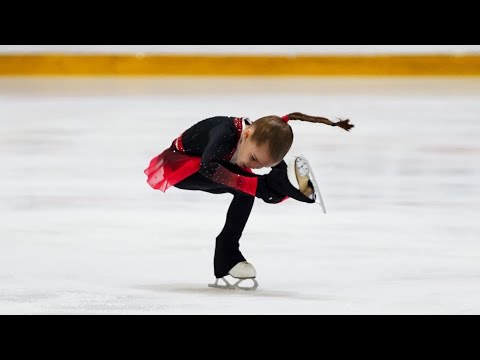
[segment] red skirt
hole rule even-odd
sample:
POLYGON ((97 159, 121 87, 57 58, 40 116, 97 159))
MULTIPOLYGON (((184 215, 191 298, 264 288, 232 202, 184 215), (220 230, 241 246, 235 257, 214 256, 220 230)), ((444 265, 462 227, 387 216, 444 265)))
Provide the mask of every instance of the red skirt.
POLYGON ((167 149, 159 155, 152 159, 148 167, 144 172, 148 177, 147 182, 152 188, 164 192, 169 188, 195 173, 199 171, 201 158, 199 157, 187 155, 177 150, 172 147, 172 148, 167 149))

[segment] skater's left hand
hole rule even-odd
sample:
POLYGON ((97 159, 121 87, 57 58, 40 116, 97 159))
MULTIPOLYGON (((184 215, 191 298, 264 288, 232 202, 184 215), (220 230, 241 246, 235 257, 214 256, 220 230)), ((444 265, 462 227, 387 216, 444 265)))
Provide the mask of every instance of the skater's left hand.
POLYGON ((270 173, 265 175, 267 181, 266 182, 270 188, 274 190, 278 193, 295 199, 302 202, 309 203, 314 203, 315 201, 305 195, 299 190, 294 187, 290 182, 287 175, 287 165, 283 160, 281 163, 273 167, 270 173))
POLYGON ((270 184, 272 180, 268 175, 263 175, 258 177, 258 182, 256 194, 256 197, 260 198, 267 203, 273 204, 277 204, 281 202, 287 198, 283 195, 274 189, 270 184))

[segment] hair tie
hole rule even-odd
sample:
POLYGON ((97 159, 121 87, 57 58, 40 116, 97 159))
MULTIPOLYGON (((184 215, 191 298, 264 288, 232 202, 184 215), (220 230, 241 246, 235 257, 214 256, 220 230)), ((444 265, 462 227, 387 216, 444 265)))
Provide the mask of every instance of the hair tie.
POLYGON ((286 115, 280 118, 286 123, 288 123, 289 119, 290 120, 288 115, 286 115))

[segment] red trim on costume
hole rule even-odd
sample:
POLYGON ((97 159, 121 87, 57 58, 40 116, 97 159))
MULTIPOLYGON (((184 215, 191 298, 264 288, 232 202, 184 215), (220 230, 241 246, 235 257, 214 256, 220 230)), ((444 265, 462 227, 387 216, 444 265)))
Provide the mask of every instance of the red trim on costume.
MULTIPOLYGON (((233 123, 234 121, 234 126, 236 130, 237 134, 237 144, 243 130, 243 118, 234 118, 233 123)), ((226 157, 227 162, 228 161, 230 161, 233 156, 234 155, 237 148, 237 146, 236 145, 226 157)))
POLYGON ((183 132, 175 141, 175 146, 177 150, 183 153, 184 153, 183 140, 182 141, 183 132))
POLYGON ((255 196, 258 184, 258 177, 253 177, 236 174, 221 166, 220 165, 213 175, 206 177, 216 182, 241 191, 250 195, 255 196))

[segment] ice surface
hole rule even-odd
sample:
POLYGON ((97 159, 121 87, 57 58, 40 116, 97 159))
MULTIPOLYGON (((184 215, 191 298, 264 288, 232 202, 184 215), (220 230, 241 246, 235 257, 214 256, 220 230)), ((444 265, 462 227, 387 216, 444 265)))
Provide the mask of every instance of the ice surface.
POLYGON ((0 78, 0 314, 480 314, 480 78, 284 78, 94 78, 0 78), (247 116, 252 119, 271 114, 283 115, 295 111, 330 117, 349 117, 356 127, 349 133, 328 126, 291 122, 296 137, 291 154, 301 153, 309 159, 321 188, 328 214, 324 215, 320 207, 290 200, 276 206, 257 201, 241 242, 241 250, 257 269, 260 286, 256 292, 226 291, 206 287, 213 279, 213 254, 215 238, 222 226, 231 195, 214 195, 171 189, 165 194, 150 189, 143 171, 152 157, 170 145, 171 141, 193 123, 213 115, 247 116))

